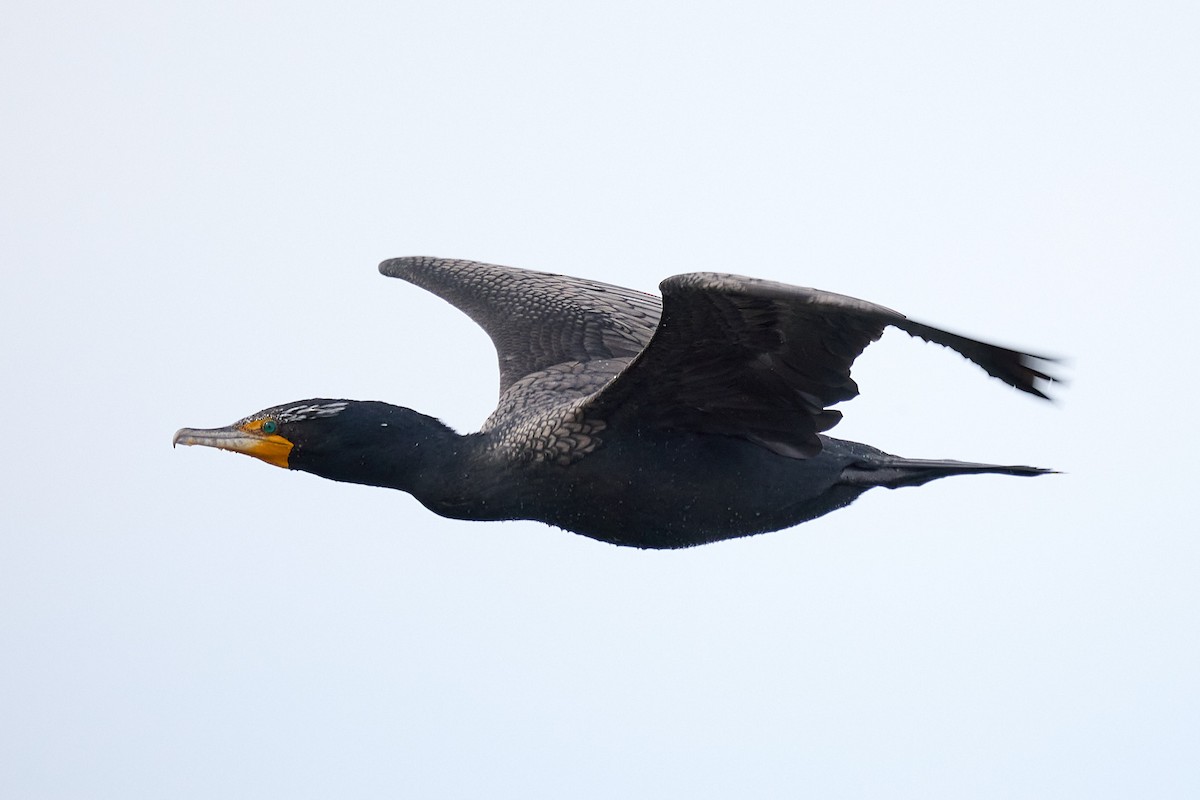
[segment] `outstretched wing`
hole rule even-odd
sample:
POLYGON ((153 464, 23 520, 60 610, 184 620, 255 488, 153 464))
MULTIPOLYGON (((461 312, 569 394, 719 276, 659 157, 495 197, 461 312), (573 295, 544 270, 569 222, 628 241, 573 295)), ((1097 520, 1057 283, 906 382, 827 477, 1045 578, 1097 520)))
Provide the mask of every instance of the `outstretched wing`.
POLYGON ((660 323, 650 343, 628 367, 589 400, 583 412, 614 424, 671 427, 746 438, 787 457, 813 457, 822 448, 817 434, 834 426, 842 415, 827 406, 855 397, 859 391, 849 372, 853 362, 889 325, 955 350, 993 375, 1020 390, 1045 398, 1040 384, 1055 380, 1044 371, 1050 359, 990 345, 909 320, 897 312, 869 302, 827 292, 734 275, 697 273, 673 276, 660 283, 664 305, 660 323))
POLYGON ((560 364, 632 357, 640 353, 653 336, 662 309, 659 299, 651 295, 599 282, 559 275, 469 261, 422 257, 405 257, 386 260, 378 266, 382 274, 408 281, 435 294, 469 315, 492 339, 499 359, 501 395, 523 377, 560 364))

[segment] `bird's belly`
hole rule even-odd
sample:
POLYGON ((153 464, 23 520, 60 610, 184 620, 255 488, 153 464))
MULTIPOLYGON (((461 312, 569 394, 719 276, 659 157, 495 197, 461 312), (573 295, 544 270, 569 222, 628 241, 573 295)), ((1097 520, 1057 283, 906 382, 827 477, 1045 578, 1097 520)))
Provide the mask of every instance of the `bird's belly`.
POLYGON ((859 493, 836 485, 843 466, 838 460, 820 455, 804 460, 786 458, 739 439, 717 436, 677 435, 673 437, 639 438, 629 443, 603 447, 575 464, 550 468, 537 482, 535 518, 610 543, 650 548, 684 547, 783 528, 821 515, 851 501, 859 493))

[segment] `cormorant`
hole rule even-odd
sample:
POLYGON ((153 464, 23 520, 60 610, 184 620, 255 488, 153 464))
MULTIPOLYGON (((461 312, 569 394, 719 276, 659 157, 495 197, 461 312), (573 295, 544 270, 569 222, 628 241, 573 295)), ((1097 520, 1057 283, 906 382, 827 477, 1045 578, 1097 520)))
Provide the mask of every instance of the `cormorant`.
POLYGON ((497 350, 500 374, 499 405, 477 433, 460 435, 433 417, 382 402, 319 398, 292 402, 259 411, 223 429, 179 429, 174 444, 201 445, 248 454, 274 465, 341 481, 401 489, 441 516, 474 520, 534 519, 609 543, 644 548, 679 548, 786 528, 846 506, 869 488, 915 486, 949 475, 989 473, 1030 476, 1052 471, 1039 468, 897 457, 872 447, 823 435, 842 418, 830 406, 858 395, 850 364, 889 326, 955 350, 1012 387, 1043 398, 1051 359, 990 345, 917 322, 882 306, 832 293, 728 274, 694 273, 669 277, 660 284, 662 298, 590 280, 461 260, 406 256, 382 262, 379 271, 427 289, 465 312, 489 334, 497 350))

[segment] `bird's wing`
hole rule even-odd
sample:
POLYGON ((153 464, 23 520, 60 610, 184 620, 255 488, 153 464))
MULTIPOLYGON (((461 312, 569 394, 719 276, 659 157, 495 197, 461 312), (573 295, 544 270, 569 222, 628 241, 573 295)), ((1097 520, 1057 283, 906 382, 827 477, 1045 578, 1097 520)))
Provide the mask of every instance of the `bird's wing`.
POLYGON ((821 450, 818 434, 836 425, 842 414, 827 407, 858 395, 858 389, 849 372, 854 359, 890 325, 929 341, 952 348, 994 376, 1023 391, 1045 398, 1040 385, 1055 380, 1045 372, 1048 359, 976 341, 913 321, 885 307, 833 293, 733 275, 693 272, 662 281, 663 314, 651 342, 623 372, 590 398, 583 413, 614 423, 678 428, 747 438, 789 458, 811 457, 821 450))
POLYGON ((501 393, 525 376, 565 362, 583 362, 636 356, 653 336, 662 307, 658 297, 594 281, 559 275, 468 261, 423 257, 407 257, 385 260, 378 266, 382 274, 408 281, 435 294, 463 311, 485 330, 493 342, 499 358, 501 393))

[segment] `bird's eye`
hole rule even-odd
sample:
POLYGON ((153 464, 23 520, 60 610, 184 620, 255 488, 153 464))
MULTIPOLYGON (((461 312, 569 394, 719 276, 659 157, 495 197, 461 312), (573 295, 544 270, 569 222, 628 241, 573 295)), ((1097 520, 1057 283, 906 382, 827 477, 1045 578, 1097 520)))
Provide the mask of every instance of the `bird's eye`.
POLYGON ((278 423, 273 420, 267 420, 262 423, 261 430, 264 433, 269 435, 275 433, 278 429, 278 423))

